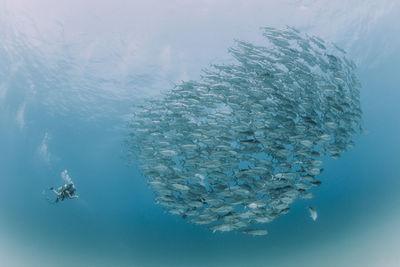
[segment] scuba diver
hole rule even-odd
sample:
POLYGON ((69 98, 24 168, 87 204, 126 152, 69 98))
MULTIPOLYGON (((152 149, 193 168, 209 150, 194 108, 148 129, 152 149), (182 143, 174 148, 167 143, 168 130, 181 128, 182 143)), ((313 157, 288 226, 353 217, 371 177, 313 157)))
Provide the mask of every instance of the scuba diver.
POLYGON ((57 189, 57 190, 52 187, 50 188, 49 189, 53 191, 57 196, 55 202, 56 204, 59 200, 64 201, 64 199, 72 199, 80 197, 75 193, 76 191, 76 189, 73 183, 67 183, 69 184, 65 184, 57 189))
POLYGON ((53 192, 56 196, 56 198, 51 197, 47 196, 46 191, 47 190, 43 190, 42 194, 46 196, 46 200, 51 203, 54 204, 59 202, 60 200, 63 201, 66 199, 74 199, 79 197, 76 193, 76 189, 74 184, 70 176, 69 175, 67 170, 64 170, 61 174, 61 178, 64 180, 65 184, 56 189, 53 187, 48 188, 48 190, 53 192))

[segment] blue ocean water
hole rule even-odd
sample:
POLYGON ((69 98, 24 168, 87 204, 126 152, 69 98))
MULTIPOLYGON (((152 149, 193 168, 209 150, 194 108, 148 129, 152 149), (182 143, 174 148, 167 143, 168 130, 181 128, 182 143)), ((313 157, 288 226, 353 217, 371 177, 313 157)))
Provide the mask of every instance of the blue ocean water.
POLYGON ((195 2, 175 1, 167 4, 156 0, 145 3, 118 0, 112 3, 93 1, 62 1, 57 4, 46 1, 2 1, 0 13, 0 266, 400 266, 399 194, 400 158, 400 92, 400 57, 396 49, 400 44, 399 3, 395 1, 351 1, 345 4, 328 1, 283 1, 279 4, 271 1, 201 1, 195 2), (180 217, 165 213, 161 206, 155 204, 153 193, 134 164, 126 164, 123 141, 128 132, 126 127, 134 107, 149 97, 156 97, 183 80, 198 79, 202 69, 213 63, 229 62, 227 48, 237 39, 260 42, 260 26, 283 27, 287 25, 339 44, 358 65, 357 74, 362 84, 361 95, 364 128, 369 132, 356 138, 356 146, 337 160, 329 159, 324 163, 323 184, 313 190, 315 197, 310 200, 299 200, 292 205, 290 212, 267 225, 269 234, 260 238, 234 233, 214 233, 204 227, 188 223, 180 217), (41 191, 49 187, 62 185, 61 172, 67 169, 76 186, 79 199, 49 205, 41 191), (318 220, 310 220, 307 207, 311 205, 318 210, 318 220))

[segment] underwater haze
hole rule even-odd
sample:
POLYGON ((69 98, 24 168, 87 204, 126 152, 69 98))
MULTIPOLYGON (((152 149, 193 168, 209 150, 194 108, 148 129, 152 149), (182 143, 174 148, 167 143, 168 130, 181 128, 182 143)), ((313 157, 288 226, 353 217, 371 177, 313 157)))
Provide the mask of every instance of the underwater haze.
MULTIPOLYGON (((0 0, 0 266, 394 266, 400 266, 400 193, 400 104, 400 56, 398 52, 400 45, 400 2, 395 0, 369 1, 286 0, 282 1, 201 0, 197 1, 129 1, 125 0, 101 1, 0 0), (232 55, 232 47, 242 40, 260 48, 264 43, 263 28, 286 29, 288 25, 305 36, 317 36, 327 43, 334 43, 346 52, 344 56, 355 63, 354 73, 361 85, 359 99, 362 115, 360 122, 363 130, 353 136, 354 147, 341 154, 339 159, 323 156, 323 171, 310 169, 321 184, 310 189, 313 198, 297 199, 281 214, 262 226, 265 230, 248 230, 230 231, 225 224, 210 226, 192 223, 195 219, 186 213, 196 209, 171 212, 158 197, 167 189, 153 186, 166 178, 152 177, 152 164, 143 169, 141 160, 158 164, 163 161, 154 154, 133 158, 129 155, 144 148, 146 143, 127 144, 138 109, 155 103, 160 104, 151 110, 163 113, 162 106, 176 93, 182 102, 188 101, 180 91, 187 83, 202 84, 210 67, 234 66, 238 64, 232 55), (78 198, 54 202, 55 193, 49 190, 73 181, 78 198)), ((241 198, 239 202, 244 204, 243 214, 258 209, 262 199, 257 195, 258 202, 246 202, 249 197, 241 198)), ((184 192, 183 197, 194 184, 171 183, 173 187, 184 192)), ((318 102, 319 110, 330 112, 329 102, 318 102)), ((206 131, 222 133, 219 124, 206 131)), ((345 104, 352 113, 359 107, 345 104)), ((207 161, 201 170, 214 168, 207 161)), ((303 146, 308 147, 310 141, 301 140, 303 146)), ((226 214, 215 217, 221 219, 233 210, 226 210, 226 214)), ((201 122, 203 113, 198 113, 197 122, 201 122)), ((162 149, 162 139, 154 150, 162 149)), ((282 108, 282 112, 301 112, 282 108)), ((238 188, 238 184, 229 184, 230 188, 238 188)), ((176 152, 161 150, 170 155, 176 152)), ((154 129, 160 126, 144 125, 154 129)), ((195 168, 190 175, 197 176, 195 168)))

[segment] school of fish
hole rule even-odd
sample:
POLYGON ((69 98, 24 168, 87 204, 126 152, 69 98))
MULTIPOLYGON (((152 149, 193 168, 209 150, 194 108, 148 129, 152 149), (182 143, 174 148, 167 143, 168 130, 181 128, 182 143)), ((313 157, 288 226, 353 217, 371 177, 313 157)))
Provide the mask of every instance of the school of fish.
POLYGON ((213 65, 206 69, 199 80, 183 82, 157 99, 147 100, 135 113, 129 125, 129 134, 126 145, 129 157, 136 161, 155 194, 156 203, 162 205, 170 213, 178 215, 195 224, 207 225, 212 231, 236 231, 255 236, 267 234, 264 225, 281 215, 288 213, 291 205, 296 199, 308 199, 314 197, 310 189, 322 183, 315 178, 323 171, 321 157, 328 156, 337 159, 344 152, 354 146, 354 137, 361 132, 361 112, 359 96, 361 86, 354 73, 355 64, 345 57, 345 52, 334 44, 328 43, 317 37, 305 35, 293 28, 276 29, 267 27, 262 29, 266 45, 259 46, 243 41, 237 41, 229 51, 235 59, 235 64, 213 65))

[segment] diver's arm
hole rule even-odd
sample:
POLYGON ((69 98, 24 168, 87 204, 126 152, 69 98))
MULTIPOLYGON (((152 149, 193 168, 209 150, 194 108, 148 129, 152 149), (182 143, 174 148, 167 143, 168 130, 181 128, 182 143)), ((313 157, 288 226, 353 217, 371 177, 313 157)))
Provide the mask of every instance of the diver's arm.
POLYGON ((62 194, 59 192, 54 189, 51 190, 58 196, 59 196, 62 194))
POLYGON ((71 199, 74 198, 79 198, 79 196, 78 195, 74 195, 70 197, 71 199))

